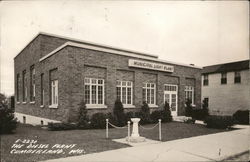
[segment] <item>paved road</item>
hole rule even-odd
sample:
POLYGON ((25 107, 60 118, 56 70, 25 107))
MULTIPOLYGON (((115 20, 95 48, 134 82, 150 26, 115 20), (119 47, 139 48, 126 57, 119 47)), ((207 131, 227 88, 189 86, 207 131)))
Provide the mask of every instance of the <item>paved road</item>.
POLYGON ((98 162, 109 161, 117 162, 121 161, 126 162, 143 162, 141 161, 149 162, 172 161, 219 161, 227 158, 231 156, 236 155, 249 150, 250 146, 249 141, 250 143, 250 127, 245 125, 243 129, 213 134, 194 137, 176 140, 154 144, 143 145, 134 147, 125 148, 97 153, 71 157, 63 158, 59 159, 49 160, 46 162, 73 162, 94 161, 98 162))

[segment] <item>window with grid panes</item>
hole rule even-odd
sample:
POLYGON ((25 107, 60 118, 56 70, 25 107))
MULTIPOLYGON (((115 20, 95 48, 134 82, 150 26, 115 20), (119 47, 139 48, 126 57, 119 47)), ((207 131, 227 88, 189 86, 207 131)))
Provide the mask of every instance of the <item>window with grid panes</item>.
POLYGON ((143 83, 143 100, 149 104, 155 105, 156 103, 155 98, 156 92, 156 88, 155 83, 143 83))
POLYGON ((94 105, 96 104, 103 105, 104 103, 104 80, 102 79, 89 78, 85 78, 84 80, 85 94, 85 100, 86 104, 90 104, 94 105))
POLYGON ((123 104, 128 105, 132 105, 133 97, 133 83, 130 81, 123 81, 117 80, 116 83, 116 89, 117 99, 119 99, 123 104))

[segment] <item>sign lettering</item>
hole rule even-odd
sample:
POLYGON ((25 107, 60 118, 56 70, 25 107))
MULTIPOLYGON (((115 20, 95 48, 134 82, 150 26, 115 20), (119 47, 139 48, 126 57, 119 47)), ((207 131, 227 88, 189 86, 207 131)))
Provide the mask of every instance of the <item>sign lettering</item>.
POLYGON ((133 67, 148 69, 155 70, 159 71, 172 72, 174 71, 174 67, 170 65, 168 65, 156 63, 145 61, 139 60, 129 59, 129 61, 128 66, 133 67))

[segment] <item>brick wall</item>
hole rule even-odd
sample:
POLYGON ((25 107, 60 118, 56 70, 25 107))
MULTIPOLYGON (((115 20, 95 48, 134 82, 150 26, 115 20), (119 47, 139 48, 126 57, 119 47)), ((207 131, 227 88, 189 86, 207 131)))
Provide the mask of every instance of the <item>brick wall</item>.
MULTIPOLYGON (((15 76, 18 74, 22 75, 22 71, 26 69, 27 83, 28 91, 28 96, 27 103, 22 103, 22 92, 23 88, 21 83, 19 90, 21 91, 19 93, 20 103, 16 103, 16 112, 18 112, 35 116, 40 117, 56 120, 67 121, 68 119, 69 111, 68 107, 70 106, 69 101, 71 90, 70 85, 67 80, 69 74, 70 76, 68 61, 67 50, 62 50, 56 55, 51 56, 50 58, 43 61, 39 63, 40 55, 40 38, 38 37, 25 49, 15 59, 15 76), (50 88, 50 81, 49 83, 50 78, 49 74, 50 70, 54 69, 57 68, 57 75, 59 82, 58 84, 59 88, 59 97, 60 103, 59 101, 58 109, 49 108, 50 102, 50 94, 49 96, 50 88), (36 90, 35 103, 30 103, 30 69, 29 71, 31 65, 34 65, 36 73, 35 78, 36 90), (40 107, 41 105, 41 74, 44 73, 44 81, 43 85, 45 94, 44 95, 44 107, 40 107)), ((22 77, 20 77, 20 81, 22 84, 22 77)), ((15 92, 16 90, 16 84, 15 86, 15 92)))
MULTIPOLYGON (((69 46, 59 51, 54 55, 40 62, 39 59, 59 46, 68 40, 40 35, 15 58, 15 78, 18 72, 21 76, 21 72, 25 69, 27 69, 28 82, 28 101, 26 104, 20 103, 16 104, 16 111, 22 113, 54 120, 57 120, 73 122, 77 120, 79 105, 84 98, 84 77, 101 78, 105 79, 105 104, 109 108, 97 109, 89 109, 88 113, 91 115, 97 112, 104 112, 102 113, 112 112, 113 107, 116 97, 116 79, 123 80, 133 81, 133 102, 136 108, 126 108, 125 111, 138 111, 142 104, 142 86, 145 81, 156 83, 157 87, 156 96, 156 103, 159 107, 154 109, 158 109, 162 108, 164 103, 163 100, 164 84, 178 84, 178 115, 183 115, 185 110, 184 109, 185 99, 184 95, 185 85, 190 84, 195 85, 195 99, 197 107, 200 107, 201 95, 201 83, 200 74, 201 70, 195 68, 173 65, 175 69, 173 73, 164 72, 128 67, 128 61, 129 57, 74 47, 69 46), (49 80, 49 71, 56 68, 57 68, 57 72, 59 92, 58 96, 59 104, 57 109, 48 108, 50 99, 49 94, 49 89, 50 85, 49 80), (35 81, 36 85, 36 94, 35 103, 31 104, 29 101, 30 84, 29 77, 29 67, 34 64, 35 65, 36 75, 35 81), (40 77, 43 72, 44 75, 45 104, 43 108, 40 107, 41 103, 41 96, 40 77)), ((19 98, 22 99, 22 86, 20 86, 19 98)), ((21 78, 20 82, 22 82, 22 76, 21 78)))
MULTIPOLYGON (((91 77, 89 76, 100 78, 100 76, 105 79, 105 104, 109 108, 105 109, 89 109, 89 113, 90 115, 97 112, 104 112, 102 113, 112 112, 112 111, 116 96, 116 80, 121 79, 129 81, 133 81, 134 85, 133 90, 134 95, 133 98, 133 102, 136 108, 128 108, 124 111, 138 111, 142 104, 142 90, 143 82, 147 81, 150 82, 157 83, 157 93, 156 104, 160 107, 152 109, 158 109, 162 108, 164 103, 163 100, 164 84, 178 84, 178 115, 184 115, 185 110, 184 109, 185 99, 184 95, 185 85, 195 85, 195 99, 197 107, 200 107, 201 101, 201 87, 200 70, 198 69, 174 65, 175 69, 174 73, 168 73, 151 70, 147 70, 143 69, 128 67, 128 61, 129 57, 116 55, 112 54, 108 54, 101 52, 91 50, 72 47, 67 47, 67 48, 75 59, 75 65, 79 65, 81 66, 76 66, 71 70, 78 73, 82 76, 81 77, 77 82, 82 83, 84 77, 91 77), (97 70, 98 68, 103 70, 97 70)), ((84 87, 82 86, 77 91, 84 93, 84 87)), ((77 109, 77 104, 73 104, 76 106, 72 109, 77 109)), ((79 99, 78 103, 81 101, 79 99)))

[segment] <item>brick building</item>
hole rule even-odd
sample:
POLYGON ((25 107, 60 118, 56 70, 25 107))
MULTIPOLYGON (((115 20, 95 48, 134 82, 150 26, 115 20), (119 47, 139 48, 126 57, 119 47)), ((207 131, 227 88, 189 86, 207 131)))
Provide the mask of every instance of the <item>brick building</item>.
POLYGON ((173 116, 177 116, 184 115, 185 98, 190 98, 195 105, 200 106, 201 102, 201 68, 195 66, 176 63, 161 60, 156 56, 112 47, 73 39, 45 33, 40 33, 14 58, 15 74, 15 87, 16 109, 16 115, 21 122, 40 124, 40 122, 58 121, 73 122, 77 120, 79 105, 82 100, 85 100, 89 115, 98 112, 108 113, 112 111, 116 98, 120 98, 124 106, 125 112, 132 111, 139 111, 143 101, 147 102, 152 111, 162 108, 165 100, 169 102, 171 106, 173 116))
POLYGON ((250 77, 249 64, 249 60, 242 61, 234 62, 222 64, 217 65, 207 66, 202 69, 202 81, 203 79, 202 88, 202 99, 208 100, 209 112, 214 115, 231 115, 238 110, 248 110, 250 106, 250 77))

